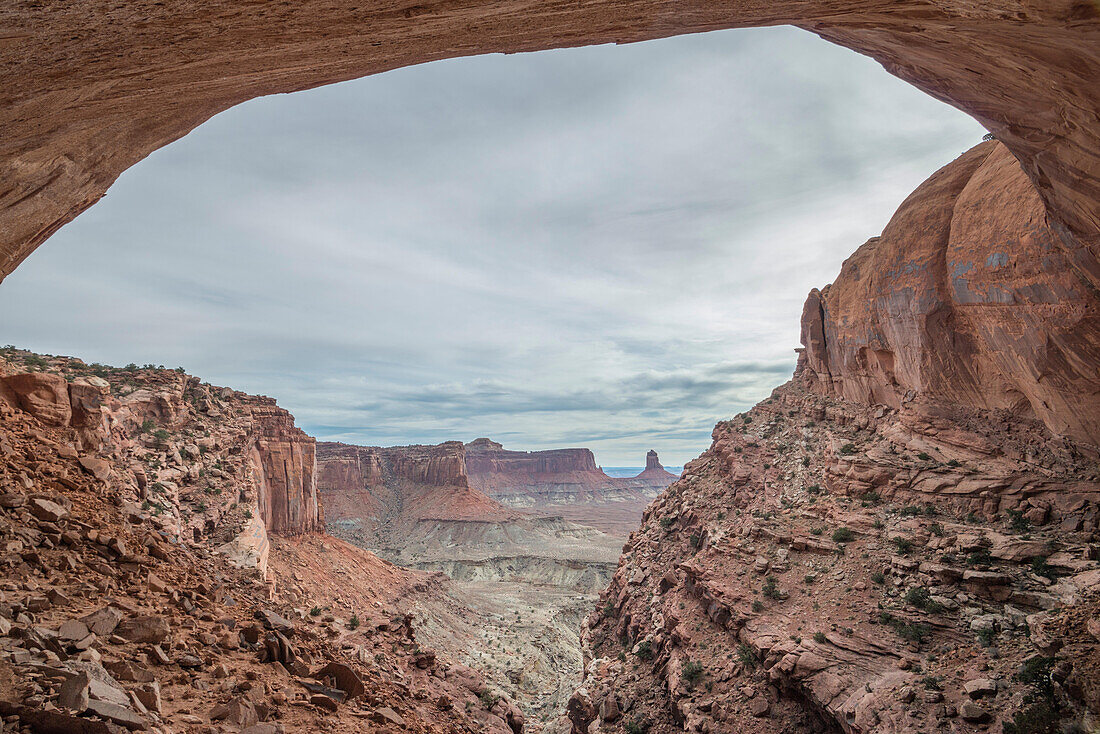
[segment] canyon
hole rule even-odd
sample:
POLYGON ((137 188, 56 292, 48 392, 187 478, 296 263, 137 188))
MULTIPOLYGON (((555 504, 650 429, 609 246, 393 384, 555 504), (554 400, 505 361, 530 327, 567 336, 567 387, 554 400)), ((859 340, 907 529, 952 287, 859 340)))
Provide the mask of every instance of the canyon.
MULTIPOLYGON (((590 453, 510 452, 489 441, 394 450, 315 444, 273 400, 213 386, 175 370, 106 367, 5 348, 0 365, 0 711, 7 727, 40 732, 328 731, 513 732, 532 730, 663 732, 1047 732, 1092 729, 1100 710, 1100 506, 1100 334, 1100 124, 1096 123, 1100 12, 1091 2, 723 2, 698 5, 611 0, 567 7, 549 0, 389 7, 334 2, 275 6, 180 0, 110 9, 48 0, 0 8, 0 61, 6 70, 0 151, 0 275, 8 274, 56 230, 98 200, 122 171, 222 110, 257 95, 291 91, 443 57, 650 38, 740 25, 793 23, 879 60, 887 70, 978 118, 994 136, 936 173, 904 202, 881 234, 858 249, 831 284, 808 294, 796 374, 755 407, 715 426, 710 447, 655 499, 645 486, 598 480, 590 453), (565 538, 615 566, 594 607, 576 604, 557 624, 514 587, 512 599, 492 598, 518 571, 486 559, 565 538), (562 500, 607 495, 597 506, 645 512, 621 548, 604 557, 604 532, 552 513, 562 500), (581 652, 582 676, 574 691, 540 689, 565 663, 536 655, 572 645, 581 652), (549 478, 527 492, 506 478, 509 463, 549 478), (400 567, 334 535, 345 534, 420 569, 400 567), (498 584, 479 596, 459 579, 480 563, 478 583, 498 584), (529 721, 515 701, 525 695, 541 720, 529 721)), ((625 528, 626 518, 609 514, 604 529, 625 528)))
POLYGON ((385 448, 314 442, 273 399, 212 386, 177 369, 108 367, 5 348, 0 355, 1 538, 6 579, 0 586, 0 712, 25 731, 339 731, 774 732, 1060 731, 1063 723, 1089 727, 1099 700, 1100 448, 1093 440, 1096 296, 1056 244, 1036 191, 1000 143, 987 140, 936 173, 904 202, 883 233, 856 250, 833 283, 807 296, 796 374, 754 408, 714 427, 712 446, 673 478, 652 451, 639 477, 609 478, 586 449, 513 452, 490 440, 385 448), (605 523, 602 529, 557 511, 567 508, 605 523))
POLYGON ((444 574, 454 582, 450 589, 464 604, 485 614, 479 647, 466 650, 460 661, 481 669, 522 707, 534 726, 562 710, 581 673, 580 623, 612 576, 624 539, 637 524, 645 505, 676 478, 661 469, 654 451, 641 479, 613 480, 597 468, 590 449, 571 449, 530 452, 508 451, 486 438, 466 444, 453 440, 436 446, 366 447, 324 442, 317 444, 317 488, 325 509, 328 532, 403 567, 444 574), (551 511, 559 508, 582 518, 609 505, 615 506, 626 530, 601 530, 551 511), (501 648, 513 651, 510 658, 493 659, 490 651, 501 648))

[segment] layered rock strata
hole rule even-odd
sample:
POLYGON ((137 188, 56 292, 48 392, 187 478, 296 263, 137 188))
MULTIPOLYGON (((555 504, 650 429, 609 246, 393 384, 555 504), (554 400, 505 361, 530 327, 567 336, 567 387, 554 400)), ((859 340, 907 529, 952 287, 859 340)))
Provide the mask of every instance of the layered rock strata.
POLYGON ((529 452, 505 450, 501 444, 482 437, 466 445, 466 465, 471 485, 507 506, 521 508, 575 504, 587 506, 618 502, 647 502, 675 480, 675 476, 663 470, 654 451, 651 459, 647 456, 647 468, 635 478, 615 478, 607 476, 597 465, 592 451, 585 448, 559 449, 529 452))
MULTIPOLYGON (((460 622, 477 616, 447 593, 446 579, 396 567, 359 548, 300 526, 268 537, 260 513, 264 487, 309 486, 293 463, 300 457, 305 469, 310 446, 272 401, 209 386, 179 372, 150 368, 112 368, 4 349, 0 363, 0 563, 6 579, 0 592, 0 707, 5 731, 114 733, 125 730, 163 732, 210 730, 271 734, 283 731, 404 731, 439 734, 479 731, 520 734, 524 715, 484 677, 428 642, 438 639, 461 651, 473 633, 460 622), (223 541, 240 536, 242 527, 270 543, 269 568, 241 568, 245 553, 227 558, 223 541), (93 442, 83 417, 97 413, 86 388, 97 388, 99 410, 93 442), (280 470, 255 476, 276 463, 280 470)), ((271 522, 293 520, 294 501, 288 496, 271 522)))
POLYGON ((850 732, 981 731, 1032 732, 1086 725, 1100 710, 1095 676, 1100 649, 1093 619, 1100 607, 1100 561, 1094 545, 1100 529, 1100 466, 1095 432, 1098 413, 1096 294, 1059 245, 1034 189, 1001 145, 986 142, 935 174, 903 204, 884 232, 850 257, 834 284, 809 295, 802 321, 803 351, 794 379, 750 411, 715 427, 712 446, 648 510, 626 546, 614 579, 586 624, 586 681, 570 700, 567 717, 573 734, 622 725, 640 731, 850 732))
POLYGON ((1004 145, 987 141, 940 170, 906 199, 881 235, 865 243, 847 260, 835 282, 807 299, 802 320, 803 370, 817 391, 859 403, 896 407, 916 398, 979 409, 1003 409, 1023 418, 1042 420, 1054 433, 1100 445, 1100 294, 1059 246, 1060 232, 1048 219, 1039 195, 1004 145))

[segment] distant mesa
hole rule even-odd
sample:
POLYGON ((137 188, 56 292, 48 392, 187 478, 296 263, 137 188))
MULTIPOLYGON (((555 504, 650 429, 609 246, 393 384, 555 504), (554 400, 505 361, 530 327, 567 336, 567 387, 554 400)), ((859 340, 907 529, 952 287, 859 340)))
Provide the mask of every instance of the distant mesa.
POLYGON ((480 438, 466 444, 466 467, 470 485, 506 506, 524 508, 552 506, 595 505, 623 502, 646 504, 678 478, 664 469, 655 451, 649 451, 646 458, 646 468, 635 477, 619 478, 608 476, 596 463, 592 450, 585 448, 570 448, 539 451, 508 451, 499 443, 487 438, 480 438))

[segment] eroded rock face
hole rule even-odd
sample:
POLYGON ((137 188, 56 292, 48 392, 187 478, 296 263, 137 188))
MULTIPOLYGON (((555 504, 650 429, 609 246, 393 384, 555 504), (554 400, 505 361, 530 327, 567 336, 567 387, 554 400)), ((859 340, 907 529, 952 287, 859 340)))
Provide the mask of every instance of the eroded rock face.
POLYGON ((475 671, 453 663, 474 634, 436 635, 455 655, 417 634, 442 614, 476 621, 479 615, 455 602, 441 577, 397 568, 367 552, 317 532, 290 539, 274 535, 270 573, 218 551, 224 533, 232 534, 247 507, 250 525, 267 537, 255 505, 256 479, 247 448, 262 433, 268 441, 293 441, 293 431, 268 400, 256 400, 167 370, 90 367, 75 359, 48 358, 4 348, 0 353, 0 375, 25 374, 26 367, 49 370, 16 384, 58 385, 47 405, 58 405, 66 384, 109 388, 101 395, 105 430, 94 454, 80 445, 81 428, 42 419, 45 414, 0 400, 0 541, 5 569, 0 621, 0 673, 6 681, 0 707, 4 731, 116 734, 122 731, 182 731, 198 727, 252 733, 376 730, 372 722, 400 723, 401 730, 429 734, 475 731, 512 734, 522 731, 523 716, 506 696, 487 709, 482 695, 492 684, 475 671), (125 404, 118 398, 136 387, 171 404, 180 389, 174 426, 144 429, 129 411, 146 397, 125 404))
POLYGON ((275 7, 171 0, 134 9, 128 6, 105 12, 99 7, 51 0, 35 4, 11 3, 0 9, 0 63, 6 71, 0 115, 0 181, 0 277, 6 275, 57 229, 99 199, 122 171, 226 108, 260 95, 293 91, 447 57, 646 39, 736 26, 794 24, 881 61, 888 71, 969 113, 993 131, 1018 158, 1041 198, 1061 239, 1057 246, 1095 283, 1100 282, 1097 235, 1100 230, 1100 137, 1095 118, 1100 60, 1100 11, 1088 0, 1016 2, 832 0, 797 2, 727 0, 694 6, 645 0, 608 0, 566 7, 548 0, 519 4, 505 0, 466 5, 393 7, 340 0, 328 4, 292 3, 275 7))
POLYGON ((935 414, 917 400, 894 411, 819 395, 798 377, 747 413, 715 427, 713 447, 685 467, 684 476, 648 508, 640 528, 626 544, 616 575, 587 621, 585 683, 566 711, 574 734, 619 714, 614 701, 631 702, 622 718, 652 732, 687 731, 905 733, 937 730, 972 731, 992 721, 995 730, 1034 703, 1017 673, 1027 659, 1063 667, 1068 683, 1053 692, 1065 720, 1079 720, 1095 702, 1082 692, 1093 687, 1093 661, 1100 650, 1086 623, 1096 614, 1100 564, 1089 549, 1100 526, 1100 470, 1081 445, 1051 436, 1042 423, 995 412, 956 408, 935 414))
POLYGON ((252 407, 256 435, 251 455, 260 468, 260 495, 258 499, 261 513, 269 531, 291 534, 322 530, 324 526, 315 477, 315 440, 295 426, 293 416, 288 412, 276 406, 272 398, 259 398, 252 407))
POLYGON ((323 529, 323 519, 315 481, 315 441, 295 426, 293 417, 270 398, 215 388, 177 370, 123 369, 105 372, 114 382, 91 373, 96 370, 76 359, 51 357, 47 360, 18 350, 4 350, 11 363, 0 363, 0 405, 31 416, 41 425, 64 430, 72 442, 61 450, 78 458, 84 471, 109 485, 111 459, 126 454, 134 465, 125 478, 139 486, 147 502, 165 512, 171 511, 174 532, 204 533, 207 522, 220 526, 227 517, 255 507, 260 526, 248 521, 234 555, 255 555, 262 567, 267 554, 267 531, 293 535, 323 529), (176 512, 182 495, 192 495, 199 512, 176 512), (24 372, 15 367, 25 359, 45 364, 48 371, 24 372), (253 491, 228 493, 222 483, 231 480, 253 491))
POLYGON ((802 319, 802 341, 806 348, 800 369, 814 381, 817 391, 859 403, 897 407, 914 398, 974 408, 1007 410, 1016 416, 1040 419, 1057 434, 1100 444, 1100 298, 1086 275, 1060 245, 1060 231, 1048 221, 1040 196, 1009 152, 997 142, 982 143, 933 175, 903 203, 880 237, 871 239, 846 261, 835 283, 808 297, 802 319))
POLYGON ((634 478, 616 478, 607 476, 597 465, 592 450, 585 448, 573 448, 536 451, 508 451, 499 443, 483 438, 466 445, 466 467, 471 485, 498 501, 511 507, 528 508, 558 505, 595 505, 620 502, 645 503, 675 480, 675 476, 665 471, 656 459, 656 453, 651 451, 652 458, 647 456, 647 469, 634 478), (650 461, 656 462, 656 467, 650 468, 650 461))

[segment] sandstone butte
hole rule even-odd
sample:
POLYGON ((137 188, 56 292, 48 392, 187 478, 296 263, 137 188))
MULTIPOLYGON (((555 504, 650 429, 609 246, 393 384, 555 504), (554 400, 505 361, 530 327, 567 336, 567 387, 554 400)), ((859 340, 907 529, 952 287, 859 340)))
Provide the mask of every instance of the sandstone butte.
MULTIPOLYGON (((1097 535, 1100 509, 1097 305, 1100 265, 1100 13, 1094 2, 654 2, 605 0, 569 6, 547 0, 397 6, 355 3, 243 4, 179 0, 109 7, 44 0, 0 7, 0 166, 0 276, 9 273, 58 228, 98 200, 122 171, 220 111, 257 95, 287 92, 445 57, 652 38, 716 28, 791 23, 879 60, 887 70, 974 116, 996 136, 933 175, 902 205, 883 233, 858 249, 832 284, 810 294, 803 316, 803 352, 794 378, 751 411, 715 427, 713 444, 647 511, 584 630, 584 680, 568 703, 566 731, 802 732, 1055 731, 1054 719, 1086 722, 1100 713, 1097 535)), ((506 697, 497 698, 479 674, 417 644, 417 622, 402 610, 439 608, 440 579, 394 567, 323 533, 312 444, 270 400, 219 391, 175 372, 93 370, 83 363, 7 353, 0 401, 4 584, 0 590, 0 713, 36 731, 200 730, 497 731, 535 729, 506 697)))

